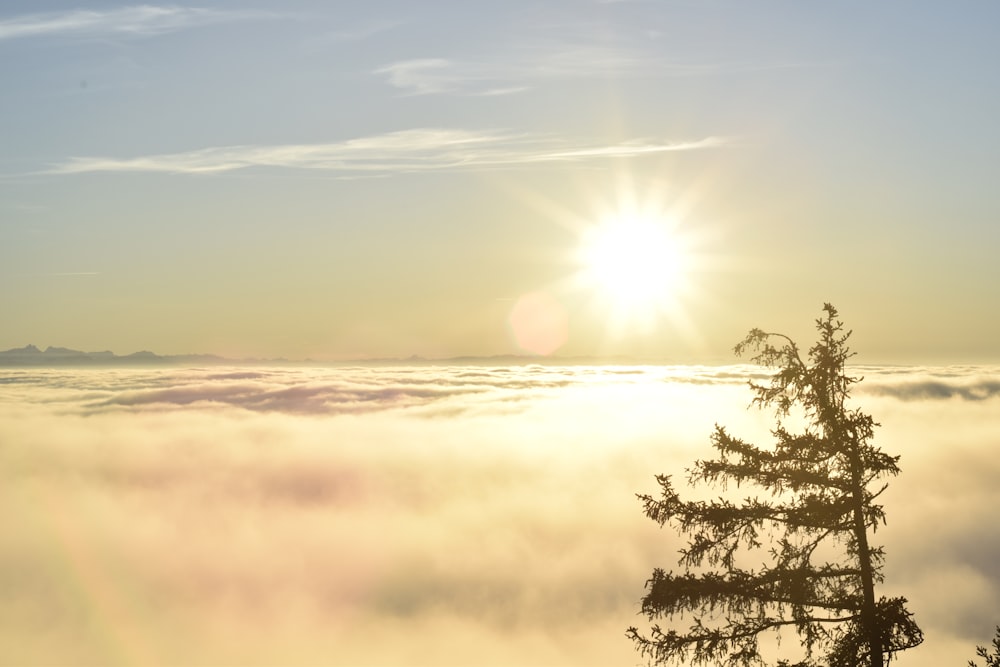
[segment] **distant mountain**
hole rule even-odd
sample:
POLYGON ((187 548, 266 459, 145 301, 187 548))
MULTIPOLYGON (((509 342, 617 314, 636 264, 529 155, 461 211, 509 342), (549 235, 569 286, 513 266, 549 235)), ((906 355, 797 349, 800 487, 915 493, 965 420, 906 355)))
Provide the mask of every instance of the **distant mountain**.
POLYGON ((43 351, 34 345, 30 344, 22 348, 16 348, 0 352, 0 367, 15 367, 30 366, 41 367, 64 366, 91 366, 120 365, 129 366, 198 364, 202 365, 234 363, 233 361, 216 355, 201 354, 187 355, 160 355, 147 351, 141 351, 121 356, 109 351, 90 352, 50 346, 43 351))
POLYGON ((415 355, 405 358, 374 358, 319 362, 312 360, 291 361, 283 358, 271 359, 233 359, 211 354, 159 355, 149 351, 141 351, 125 355, 118 355, 110 351, 89 352, 50 346, 43 351, 34 345, 0 351, 0 368, 29 367, 136 366, 140 367, 159 366, 265 365, 374 366, 424 366, 449 365, 494 366, 531 365, 599 365, 680 363, 672 360, 658 359, 644 359, 624 356, 606 357, 544 357, 532 355, 505 354, 489 356, 462 356, 446 358, 426 358, 415 355))

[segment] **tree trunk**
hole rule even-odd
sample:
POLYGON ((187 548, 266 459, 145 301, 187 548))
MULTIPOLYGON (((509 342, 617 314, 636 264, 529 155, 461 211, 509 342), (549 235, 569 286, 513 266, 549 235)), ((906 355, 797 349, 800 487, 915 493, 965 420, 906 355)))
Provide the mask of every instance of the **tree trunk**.
POLYGON ((861 611, 862 625, 868 639, 870 659, 870 667, 884 667, 881 632, 877 615, 874 594, 874 577, 863 512, 864 502, 864 489, 861 482, 860 465, 856 452, 852 452, 852 491, 854 530, 857 543, 859 564, 861 573, 863 593, 863 606, 861 611))

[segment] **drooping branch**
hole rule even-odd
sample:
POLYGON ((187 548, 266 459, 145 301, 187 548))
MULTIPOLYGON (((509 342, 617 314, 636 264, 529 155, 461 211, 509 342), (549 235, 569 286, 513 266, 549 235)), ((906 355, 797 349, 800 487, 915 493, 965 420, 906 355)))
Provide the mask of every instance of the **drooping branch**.
POLYGON ((859 569, 839 567, 828 563, 820 567, 777 568, 756 572, 734 569, 724 573, 712 572, 697 575, 689 573, 677 575, 656 568, 647 584, 648 594, 642 599, 642 611, 651 618, 669 617, 688 611, 699 610, 710 613, 719 608, 726 613, 753 611, 761 612, 774 605, 793 605, 803 608, 814 608, 847 612, 856 610, 859 600, 856 595, 828 595, 831 590, 840 589, 839 580, 845 578, 856 580, 860 573, 859 569))
POLYGON ((770 617, 751 619, 741 622, 730 621, 723 628, 707 628, 698 621, 684 634, 672 629, 666 631, 654 624, 649 638, 642 636, 634 626, 627 630, 627 635, 635 641, 641 653, 657 662, 664 663, 670 660, 676 660, 683 664, 699 665, 703 664, 752 665, 761 663, 758 645, 758 635, 770 630, 777 630, 789 626, 797 626, 804 622, 812 625, 823 624, 840 624, 856 620, 854 616, 812 616, 803 621, 770 617))

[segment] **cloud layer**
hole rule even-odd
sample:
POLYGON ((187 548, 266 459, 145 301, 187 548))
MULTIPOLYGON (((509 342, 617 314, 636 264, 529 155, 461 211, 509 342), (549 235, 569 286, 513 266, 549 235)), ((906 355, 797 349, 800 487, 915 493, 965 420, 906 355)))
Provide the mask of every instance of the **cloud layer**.
MULTIPOLYGON (((749 439, 767 441, 770 416, 746 409, 748 367, 443 367, 380 368, 224 368, 193 370, 25 370, 0 372, 0 570, 0 652, 10 664, 475 664, 601 665, 638 663, 623 629, 635 623, 643 584, 654 566, 674 566, 678 542, 643 517, 633 493, 654 490, 654 473, 679 473, 692 459, 707 455, 707 438, 715 421, 749 439)), ((903 667, 960 663, 988 638, 1000 615, 999 529, 990 514, 1000 501, 996 485, 1000 467, 992 453, 1000 434, 999 399, 955 391, 947 398, 917 398, 905 388, 930 380, 956 387, 979 386, 995 369, 869 369, 857 399, 880 420, 879 443, 902 456, 903 471, 886 496, 889 524, 876 535, 887 548, 886 588, 907 596, 927 634, 927 644, 898 660, 903 667)))
POLYGON ((577 161, 599 157, 631 157, 646 154, 717 147, 725 142, 720 138, 710 137, 692 141, 672 143, 654 140, 640 140, 604 145, 571 142, 538 135, 520 135, 502 131, 472 131, 455 129, 419 128, 353 139, 334 143, 215 147, 183 152, 130 158, 74 157, 52 167, 47 173, 62 174, 98 172, 216 173, 256 167, 324 170, 340 172, 399 172, 429 170, 460 169, 577 161))

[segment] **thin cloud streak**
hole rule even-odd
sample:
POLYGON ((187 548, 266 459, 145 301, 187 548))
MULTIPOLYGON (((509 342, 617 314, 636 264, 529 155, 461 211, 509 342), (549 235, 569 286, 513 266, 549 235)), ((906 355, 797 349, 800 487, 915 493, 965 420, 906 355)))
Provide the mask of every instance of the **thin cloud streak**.
POLYGON ((447 94, 477 96, 512 94, 530 90, 543 81, 589 79, 597 74, 619 78, 637 78, 655 76, 686 77, 797 68, 817 65, 817 63, 682 63, 641 56, 621 48, 605 47, 573 47, 553 50, 532 51, 522 56, 460 61, 442 58, 420 58, 395 61, 374 70, 373 74, 384 77, 387 83, 409 95, 447 94))
POLYGON ((91 277, 101 275, 101 272, 50 272, 46 273, 25 273, 13 274, 22 277, 91 277))
POLYGON ((615 49, 575 48, 545 53, 533 53, 523 58, 470 61, 458 61, 441 58, 422 58, 397 61, 374 70, 374 74, 383 76, 390 85, 412 95, 441 94, 487 95, 510 94, 528 90, 540 81, 558 79, 573 79, 593 76, 595 72, 612 73, 623 76, 640 74, 644 71, 655 69, 650 63, 634 58, 615 49))
POLYGON ((185 174, 219 173, 255 167, 322 170, 342 172, 404 172, 492 167, 576 161, 599 157, 633 157, 647 154, 719 147, 726 143, 726 139, 711 137, 686 142, 630 141, 607 145, 574 144, 568 141, 540 135, 516 134, 503 131, 473 131, 456 129, 418 128, 331 143, 262 146, 256 145, 213 147, 184 152, 128 158, 93 157, 73 157, 41 173, 52 174, 73 174, 103 172, 151 172, 185 174))
POLYGON ((375 74, 384 74, 392 86, 409 91, 414 94, 424 94, 444 92, 454 87, 456 80, 451 62, 444 59, 415 59, 393 63, 382 68, 375 70, 375 74))
POLYGON ((230 11, 170 5, 166 6, 143 5, 102 11, 90 10, 76 10, 64 12, 49 12, 24 15, 0 21, 0 41, 24 38, 60 35, 91 35, 151 36, 183 29, 238 20, 269 17, 274 15, 258 11, 230 11))

